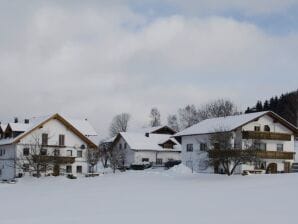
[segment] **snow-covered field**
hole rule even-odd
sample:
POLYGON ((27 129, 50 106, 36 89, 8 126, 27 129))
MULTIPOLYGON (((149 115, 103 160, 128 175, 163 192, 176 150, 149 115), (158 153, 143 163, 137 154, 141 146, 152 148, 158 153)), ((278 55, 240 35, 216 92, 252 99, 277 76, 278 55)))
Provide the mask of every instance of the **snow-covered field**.
POLYGON ((150 171, 131 171, 123 173, 109 174, 94 178, 80 178, 76 180, 69 180, 64 177, 35 179, 31 178, 23 178, 16 184, 0 184, 0 224, 51 224, 120 223, 132 224, 137 223, 192 223, 201 224, 215 223, 228 224, 239 223, 243 224, 250 223, 268 223, 272 224, 289 223, 296 223, 298 194, 298 174, 270 175, 234 176, 230 177, 218 175, 188 174, 188 172, 148 170, 150 171))

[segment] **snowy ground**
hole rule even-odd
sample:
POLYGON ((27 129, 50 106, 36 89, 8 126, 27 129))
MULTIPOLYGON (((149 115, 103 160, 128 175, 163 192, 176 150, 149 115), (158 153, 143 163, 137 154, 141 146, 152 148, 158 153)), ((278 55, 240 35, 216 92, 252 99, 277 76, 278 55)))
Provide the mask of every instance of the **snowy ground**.
POLYGON ((202 224, 215 223, 228 224, 239 223, 243 224, 260 223, 296 223, 298 194, 298 174, 270 175, 236 176, 231 177, 216 175, 202 175, 183 174, 171 171, 151 171, 130 171, 125 173, 111 174, 94 178, 82 178, 75 180, 69 180, 64 177, 53 177, 40 179, 24 178, 14 185, 10 184, 0 184, 0 209, 1 213, 0 224, 48 224, 117 223, 125 223, 129 224, 140 223, 191 223, 202 224))

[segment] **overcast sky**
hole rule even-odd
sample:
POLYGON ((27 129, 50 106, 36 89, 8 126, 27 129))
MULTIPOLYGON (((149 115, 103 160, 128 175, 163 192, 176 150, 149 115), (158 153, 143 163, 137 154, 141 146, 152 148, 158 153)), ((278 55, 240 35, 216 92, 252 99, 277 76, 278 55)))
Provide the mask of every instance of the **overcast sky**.
POLYGON ((22 118, 59 112, 78 118, 88 118, 102 137, 107 136, 109 123, 114 115, 121 112, 128 112, 132 114, 132 126, 142 126, 148 123, 148 116, 151 106, 159 107, 164 121, 169 113, 175 113, 179 107, 189 104, 199 105, 219 97, 229 98, 237 104, 240 110, 252 105, 259 99, 265 99, 274 95, 298 89, 298 0, 220 0, 142 0, 102 1, 22 1, 0 0, 0 67, 1 87, 0 116, 2 121, 18 116, 22 118))

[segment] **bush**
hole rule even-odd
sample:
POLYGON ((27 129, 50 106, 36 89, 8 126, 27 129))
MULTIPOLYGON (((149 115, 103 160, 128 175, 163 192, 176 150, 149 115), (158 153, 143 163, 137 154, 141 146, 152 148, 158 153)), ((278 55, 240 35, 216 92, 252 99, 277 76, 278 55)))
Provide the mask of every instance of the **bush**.
POLYGON ((173 167, 173 166, 181 164, 181 160, 171 160, 165 163, 165 168, 167 168, 168 169, 173 167))
POLYGON ((132 164, 130 167, 130 169, 135 170, 144 170, 145 169, 145 165, 143 164, 132 164))
POLYGON ((77 179, 77 177, 72 174, 68 174, 67 177, 69 179, 77 179))

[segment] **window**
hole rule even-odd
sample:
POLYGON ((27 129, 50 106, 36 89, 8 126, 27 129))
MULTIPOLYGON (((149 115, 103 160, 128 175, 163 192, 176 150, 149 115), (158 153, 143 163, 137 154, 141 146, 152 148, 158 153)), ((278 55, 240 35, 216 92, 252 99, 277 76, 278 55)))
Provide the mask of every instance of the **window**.
POLYGON ((254 129, 254 131, 261 131, 261 130, 260 126, 255 126, 254 129))
POLYGON ((24 148, 23 151, 23 155, 25 156, 29 156, 30 150, 29 148, 24 148))
POLYGON ((120 142, 119 147, 119 149, 122 149, 122 144, 120 142))
POLYGON ((80 147, 80 149, 85 149, 86 147, 83 143, 80 147))
POLYGON ((67 150, 66 152, 66 156, 72 156, 72 150, 67 150))
POLYGON ((2 176, 2 169, 0 169, 0 176, 2 176))
POLYGON ((77 166, 76 169, 77 174, 78 173, 82 173, 82 166, 77 166))
POLYGON ((77 151, 77 156, 78 158, 82 158, 82 151, 80 150, 77 151))
POLYGON ((4 156, 5 154, 5 149, 0 149, 0 156, 4 156))
POLYGON ((67 165, 66 168, 66 173, 72 173, 72 166, 71 165, 67 165))
POLYGON ((255 147, 257 150, 266 151, 266 143, 255 143, 255 147))
POLYGON ((158 165, 162 165, 163 161, 162 159, 158 158, 156 160, 156 164, 158 165))
POLYGON ((270 128, 269 125, 265 125, 264 127, 264 131, 269 132, 270 132, 270 128))
POLYGON ((60 150, 59 149, 55 149, 54 152, 54 156, 60 156, 60 150))
POLYGON ((44 133, 42 135, 42 145, 48 145, 48 134, 44 133))
POLYGON ((43 148, 40 150, 40 155, 47 155, 47 149, 43 148))
POLYGON ((187 144, 186 148, 187 152, 193 152, 193 144, 187 144))
POLYGON ((142 162, 149 162, 149 158, 142 158, 142 162))
POLYGON ((283 144, 277 144, 277 151, 278 151, 282 152, 283 150, 283 144))
POLYGON ((127 149, 127 143, 124 143, 124 149, 127 149))
POLYGON ((205 143, 200 143, 200 150, 203 151, 207 151, 207 144, 205 143))
POLYGON ((64 146, 65 144, 65 135, 59 135, 59 146, 64 146))

